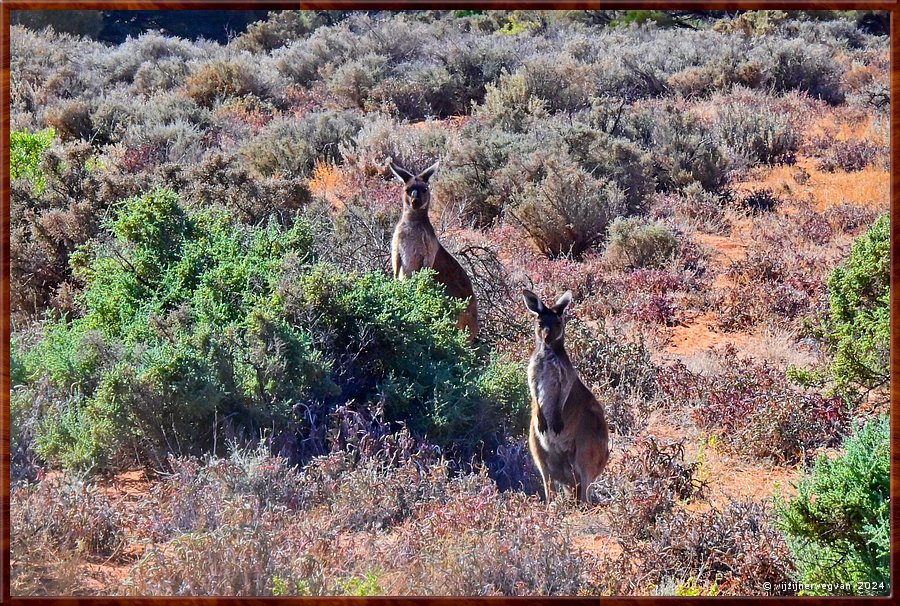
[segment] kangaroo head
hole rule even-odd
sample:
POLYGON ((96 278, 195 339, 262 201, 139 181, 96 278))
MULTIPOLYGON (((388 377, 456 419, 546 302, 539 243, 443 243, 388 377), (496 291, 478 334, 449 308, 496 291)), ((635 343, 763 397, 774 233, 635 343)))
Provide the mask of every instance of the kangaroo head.
POLYGON ((568 290, 558 298, 553 306, 545 306, 533 292, 526 289, 522 291, 525 306, 535 317, 535 334, 537 342, 549 345, 562 342, 564 335, 565 320, 564 315, 565 310, 572 300, 572 291, 568 290))
POLYGON ((428 184, 429 180, 437 170, 439 162, 435 163, 417 175, 415 175, 391 161, 390 168, 395 177, 404 184, 403 204, 404 210, 409 209, 418 210, 423 209, 427 210, 429 206, 431 198, 430 190, 428 184))

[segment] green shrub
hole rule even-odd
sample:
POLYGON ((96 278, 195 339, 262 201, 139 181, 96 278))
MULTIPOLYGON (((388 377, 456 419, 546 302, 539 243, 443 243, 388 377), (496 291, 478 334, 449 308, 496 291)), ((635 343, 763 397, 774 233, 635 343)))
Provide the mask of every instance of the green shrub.
POLYGON ((677 236, 660 222, 648 223, 640 218, 620 218, 610 223, 608 241, 605 253, 608 260, 615 266, 621 268, 659 268, 674 258, 678 251, 679 246, 677 236))
POLYGON ((505 433, 512 435, 524 435, 527 430, 530 419, 530 393, 527 381, 526 369, 523 363, 510 361, 502 357, 493 359, 479 378, 479 389, 483 397, 496 405, 498 413, 498 420, 508 425, 505 433))
POLYGON ((334 379, 341 390, 339 401, 371 401, 382 406, 388 421, 402 421, 415 433, 458 452, 471 453, 492 445, 503 434, 506 424, 512 430, 523 431, 522 412, 527 406, 521 381, 515 381, 510 364, 499 361, 482 369, 473 350, 468 347, 465 334, 456 327, 456 316, 463 303, 447 299, 433 280, 430 271, 417 272, 411 280, 395 281, 381 273, 349 274, 323 263, 306 272, 285 275, 280 291, 288 319, 293 324, 311 327, 318 349, 330 363, 334 379))
POLYGON ((384 591, 379 584, 377 574, 369 572, 362 578, 351 578, 344 581, 339 581, 338 583, 342 594, 350 596, 374 596, 383 595, 384 591))
POLYGON ((890 217, 887 213, 878 219, 867 233, 856 240, 846 262, 834 270, 828 280, 829 298, 829 314, 823 326, 823 334, 834 356, 832 368, 835 381, 839 386, 856 385, 867 387, 886 385, 889 379, 890 311, 890 217))
POLYGON ((186 210, 172 191, 160 189, 122 202, 106 225, 105 243, 81 248, 71 257, 76 276, 86 286, 77 299, 80 313, 76 319, 47 318, 43 339, 16 362, 16 376, 25 378, 28 387, 46 383, 47 397, 36 426, 35 448, 48 462, 87 471, 120 467, 134 451, 162 463, 169 452, 198 455, 214 445, 219 422, 239 435, 252 436, 265 426, 277 437, 307 431, 321 450, 331 410, 350 401, 382 411, 389 422, 396 422, 465 458, 486 453, 508 433, 523 434, 527 421, 528 396, 521 368, 504 360, 482 363, 455 324, 462 302, 448 299, 427 271, 401 282, 378 273, 349 273, 330 265, 311 265, 313 244, 311 227, 301 219, 284 227, 273 219, 257 227, 246 226, 221 209, 186 210))
POLYGON ((34 133, 30 133, 26 131, 11 131, 10 136, 10 179, 24 178, 31 182, 37 194, 41 194, 46 184, 44 176, 40 168, 41 160, 44 151, 49 147, 56 135, 54 129, 50 128, 34 133))
POLYGON ((185 213, 172 191, 159 190, 123 202, 106 226, 111 240, 105 245, 80 248, 71 258, 77 276, 87 285, 78 300, 82 316, 71 321, 52 319, 46 324, 44 340, 26 355, 32 382, 44 375, 62 393, 75 389, 75 396, 59 399, 45 415, 36 439, 38 452, 47 459, 80 470, 113 466, 128 445, 139 443, 150 453, 161 458, 173 440, 202 449, 212 436, 215 415, 232 416, 238 425, 250 427, 286 422, 296 401, 333 391, 322 363, 302 329, 287 324, 279 314, 279 301, 273 294, 285 263, 308 260, 313 242, 308 225, 300 220, 288 229, 273 222, 257 228, 242 226, 221 211, 185 213))
POLYGON ((797 485, 798 495, 790 500, 776 499, 782 529, 800 570, 803 583, 832 585, 832 590, 814 587, 804 591, 811 594, 886 595, 890 592, 890 431, 889 420, 886 416, 860 428, 845 441, 845 452, 834 460, 820 456, 811 475, 804 476, 797 485))

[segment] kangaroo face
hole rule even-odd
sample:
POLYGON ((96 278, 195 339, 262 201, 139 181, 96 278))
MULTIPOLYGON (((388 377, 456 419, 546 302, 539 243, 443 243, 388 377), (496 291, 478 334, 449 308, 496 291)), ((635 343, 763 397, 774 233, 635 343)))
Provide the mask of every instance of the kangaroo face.
POLYGON ((549 346, 562 341, 564 334, 565 321, 564 312, 572 299, 572 291, 566 291, 556 302, 553 306, 545 306, 533 292, 523 289, 523 297, 526 307, 535 317, 535 335, 537 343, 549 346))
POLYGON ((423 209, 427 209, 430 203, 431 197, 430 191, 427 182, 417 177, 412 180, 412 181, 405 183, 405 189, 403 199, 403 203, 404 209, 410 208, 416 210, 423 209))
POLYGON ((431 196, 428 183, 430 179, 436 171, 438 166, 437 162, 420 173, 416 175, 408 171, 402 167, 392 162, 390 168, 395 177, 402 182, 404 186, 403 203, 404 212, 409 209, 414 210, 427 210, 430 204, 431 196))

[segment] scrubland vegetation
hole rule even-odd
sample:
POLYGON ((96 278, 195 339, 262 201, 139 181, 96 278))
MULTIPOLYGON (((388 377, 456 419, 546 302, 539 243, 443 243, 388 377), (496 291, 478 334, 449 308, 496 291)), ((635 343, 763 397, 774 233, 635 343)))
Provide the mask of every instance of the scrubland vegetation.
POLYGON ((11 549, 13 594, 242 595, 743 595, 889 592, 888 310, 889 306, 889 41, 864 12, 667 13, 648 11, 435 11, 391 13, 275 12, 224 44, 146 33, 117 45, 13 25, 11 68, 11 549), (611 463, 591 489, 595 506, 583 509, 562 498, 545 506, 525 441, 531 406, 525 371, 533 336, 519 293, 524 286, 550 301, 569 288, 576 294, 565 342, 580 376, 605 407, 613 435, 611 463), (388 275, 390 233, 400 213, 400 188, 390 179, 389 159, 418 171, 440 158, 431 215, 441 241, 469 272, 478 298, 481 338, 472 346, 455 325, 461 303, 447 298, 428 271, 400 283, 388 275))

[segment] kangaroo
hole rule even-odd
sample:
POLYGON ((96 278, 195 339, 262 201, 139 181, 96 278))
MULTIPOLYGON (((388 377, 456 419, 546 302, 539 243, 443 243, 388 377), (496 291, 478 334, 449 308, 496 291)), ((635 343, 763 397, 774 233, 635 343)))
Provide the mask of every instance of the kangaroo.
POLYGON ((479 330, 477 314, 477 304, 471 282, 465 271, 455 258, 440 244, 428 216, 431 194, 427 183, 438 168, 437 162, 416 176, 392 162, 389 167, 393 173, 404 185, 402 216, 395 228, 391 244, 393 273, 395 278, 403 280, 422 268, 433 268, 436 273, 435 279, 443 285, 447 295, 468 301, 468 305, 459 318, 458 327, 468 330, 470 343, 476 338, 479 330))
POLYGON ((524 306, 535 316, 535 348, 528 367, 528 381, 532 398, 532 415, 529 436, 529 449, 542 478, 547 502, 552 501, 552 485, 554 481, 574 488, 577 499, 589 504, 588 487, 606 467, 609 455, 609 441, 607 424, 602 406, 580 379, 564 347, 564 312, 572 299, 572 291, 566 291, 552 307, 545 306, 534 293, 523 289, 524 306))

